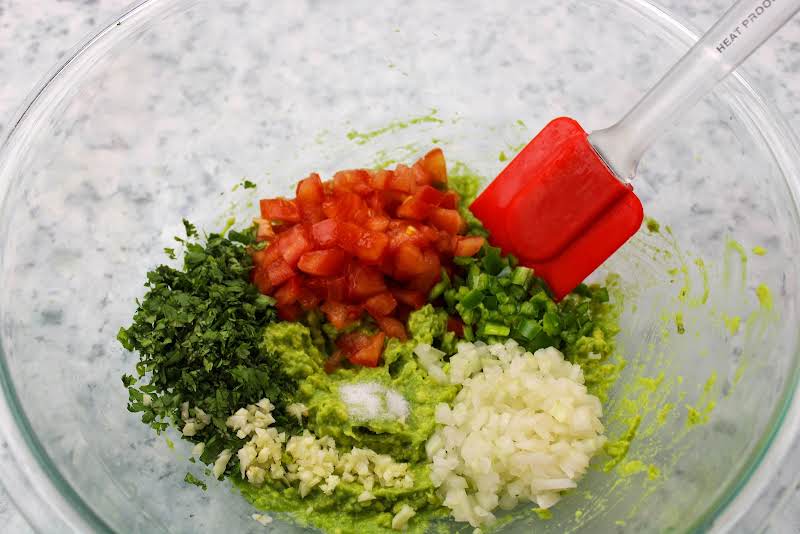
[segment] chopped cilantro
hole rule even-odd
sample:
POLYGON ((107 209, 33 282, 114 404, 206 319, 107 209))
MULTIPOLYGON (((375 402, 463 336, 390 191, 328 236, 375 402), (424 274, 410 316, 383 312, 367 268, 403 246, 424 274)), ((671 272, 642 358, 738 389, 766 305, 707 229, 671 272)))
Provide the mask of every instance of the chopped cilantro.
POLYGON ((242 186, 246 189, 254 189, 257 187, 255 183, 246 179, 242 182, 242 186))
POLYGON ((197 238, 198 234, 195 225, 194 225, 186 219, 182 220, 187 238, 197 238))
MULTIPOLYGON (((286 397, 296 390, 296 384, 284 373, 276 359, 260 351, 265 326, 276 319, 273 299, 260 293, 248 280, 252 262, 247 247, 254 243, 254 232, 249 229, 241 232, 233 230, 226 235, 210 234, 204 243, 186 240, 182 270, 162 264, 147 274, 147 292, 139 304, 130 326, 120 329, 117 338, 126 349, 139 352, 139 361, 136 367, 138 378, 127 374, 121 378, 129 393, 128 411, 142 414, 142 421, 160 432, 172 425, 182 429, 180 405, 188 401, 190 409, 199 408, 211 416, 211 423, 188 440, 207 443, 201 461, 212 463, 222 449, 240 447, 243 442, 226 428, 225 421, 237 409, 266 397, 274 403, 277 426, 290 429, 297 425, 295 418, 285 416, 285 406, 292 401, 286 397)), ((196 227, 184 220, 187 236, 197 236, 196 227)), ((236 464, 232 460, 229 470, 236 464)))
POLYGON ((204 491, 208 490, 207 489, 207 485, 201 480, 191 473, 187 471, 184 481, 190 484, 192 484, 200 488, 204 491))

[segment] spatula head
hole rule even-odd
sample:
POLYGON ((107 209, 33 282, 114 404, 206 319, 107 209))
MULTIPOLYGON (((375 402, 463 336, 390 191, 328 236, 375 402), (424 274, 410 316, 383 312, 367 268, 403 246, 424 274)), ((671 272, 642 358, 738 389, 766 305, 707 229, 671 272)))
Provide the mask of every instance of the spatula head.
POLYGON ((630 186, 621 182, 605 164, 589 143, 588 135, 575 120, 564 117, 551 121, 510 163, 469 207, 490 232, 490 241, 507 253, 512 253, 547 282, 555 298, 560 300, 598 267, 640 228, 643 218, 642 205, 630 186))

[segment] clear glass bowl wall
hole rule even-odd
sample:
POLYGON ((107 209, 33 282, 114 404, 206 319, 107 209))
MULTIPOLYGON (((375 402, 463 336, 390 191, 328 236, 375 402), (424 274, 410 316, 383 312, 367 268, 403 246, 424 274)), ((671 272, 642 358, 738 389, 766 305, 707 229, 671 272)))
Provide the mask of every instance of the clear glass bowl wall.
MULTIPOLYGON (((175 451, 125 410, 126 394, 119 379, 136 361, 115 342, 116 331, 129 320, 147 270, 160 262, 185 216, 206 230, 220 229, 230 214, 247 221, 255 194, 230 189, 245 176, 259 184, 257 196, 286 194, 291 184, 313 170, 325 173, 389 159, 410 160, 437 143, 450 159, 491 178, 504 166, 498 153, 510 155, 556 115, 574 116, 588 129, 604 127, 620 116, 691 43, 691 35, 651 5, 633 0, 562 2, 365 2, 152 2, 141 5, 89 42, 42 88, 5 144, 0 162, 0 314, 2 333, 3 426, 11 443, 7 488, 33 524, 47 532, 56 527, 134 532, 256 531, 249 506, 223 483, 211 483, 206 494, 183 483, 188 447, 176 440, 175 451), (385 129, 379 136, 347 135, 385 129)), ((738 493, 767 450, 796 388, 798 371, 798 227, 797 148, 742 80, 734 77, 692 111, 645 156, 635 185, 649 215, 662 222, 660 235, 643 231, 604 268, 621 275, 625 303, 619 345, 629 362, 608 406, 610 414, 624 411, 624 399, 641 394, 640 377, 659 378, 672 388, 651 403, 673 403, 672 415, 659 424, 653 406, 642 408, 643 426, 653 431, 633 443, 629 455, 661 467, 657 485, 640 476, 615 487, 618 471, 593 470, 545 523, 532 514, 503 527, 508 532, 610 531, 692 530, 707 527, 738 493), (706 409, 713 402, 705 424, 690 425, 687 406, 706 409), (755 294, 760 284, 771 290, 771 310, 755 294), (722 318, 741 317, 741 330, 733 335, 722 318), (680 312, 687 332, 678 335, 674 322, 680 312), (768 249, 764 257, 749 253, 753 245, 768 249)), ((619 435, 625 425, 612 417, 608 432, 619 435)))

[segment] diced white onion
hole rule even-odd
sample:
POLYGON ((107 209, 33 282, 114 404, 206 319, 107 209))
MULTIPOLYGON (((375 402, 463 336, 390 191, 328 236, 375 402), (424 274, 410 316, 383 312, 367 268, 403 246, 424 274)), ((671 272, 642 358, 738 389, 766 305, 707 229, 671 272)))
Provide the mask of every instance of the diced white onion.
MULTIPOLYGON (((565 361, 562 354, 554 348, 540 350, 532 355, 511 340, 503 344, 460 343, 456 354, 451 357, 449 383, 463 385, 452 406, 443 403, 436 407, 434 416, 438 427, 425 446, 431 465, 430 478, 445 506, 449 508, 454 519, 479 527, 493 522, 495 508, 510 509, 523 501, 534 502, 541 508, 548 508, 559 500, 561 491, 573 488, 586 471, 592 456, 605 442, 601 405, 598 399, 587 392, 580 367, 565 361)), ((431 359, 438 356, 426 345, 419 345, 416 352, 423 366, 439 367, 431 359)))

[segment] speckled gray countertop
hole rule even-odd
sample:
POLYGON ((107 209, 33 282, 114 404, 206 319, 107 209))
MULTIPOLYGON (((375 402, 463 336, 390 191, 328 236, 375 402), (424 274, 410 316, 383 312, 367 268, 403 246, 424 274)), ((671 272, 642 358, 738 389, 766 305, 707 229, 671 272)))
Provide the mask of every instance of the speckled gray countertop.
MULTIPOLYGON (((4 138, 10 127, 10 122, 29 93, 72 47, 107 23, 130 3, 126 0, 0 0, 0 81, 0 138, 4 138)), ((785 117, 796 132, 800 132, 800 18, 796 18, 748 60, 744 69, 755 88, 785 117)), ((773 510, 766 525, 745 525, 746 530, 781 533, 800 532, 800 451, 796 450, 791 462, 784 468, 780 477, 757 506, 773 510)), ((661 0, 662 4, 681 19, 698 28, 705 28, 721 13, 730 2, 720 1, 661 0)), ((4 532, 31 532, 30 528, 0 488, 0 530, 4 532)), ((0 455, 5 452, 0 435, 0 455)))

